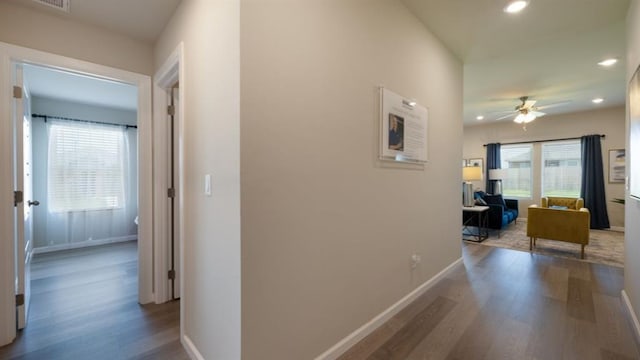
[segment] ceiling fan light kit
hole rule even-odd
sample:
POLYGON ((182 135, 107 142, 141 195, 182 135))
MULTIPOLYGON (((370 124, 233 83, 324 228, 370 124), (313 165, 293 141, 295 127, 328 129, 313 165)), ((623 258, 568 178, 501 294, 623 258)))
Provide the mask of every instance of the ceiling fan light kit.
POLYGON ((531 122, 536 119, 536 115, 532 114, 533 113, 525 112, 527 113, 522 113, 518 114, 514 120, 514 122, 518 123, 519 124, 525 124, 531 122))
POLYGON ((504 12, 512 14, 518 13, 524 9, 528 5, 529 1, 521 0, 518 0, 514 1, 510 1, 504 9, 504 12))

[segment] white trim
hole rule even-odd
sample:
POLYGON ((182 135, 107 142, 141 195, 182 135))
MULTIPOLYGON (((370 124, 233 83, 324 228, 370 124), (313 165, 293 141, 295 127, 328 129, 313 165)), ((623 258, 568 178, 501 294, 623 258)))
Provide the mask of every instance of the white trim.
POLYGON ((103 245, 115 243, 132 241, 137 240, 137 235, 127 235, 129 236, 116 237, 94 240, 71 243, 40 247, 34 248, 32 252, 33 255, 46 253, 64 250, 68 250, 103 245))
MULTIPOLYGON (((163 303, 171 300, 170 283, 166 275, 170 267, 169 242, 169 237, 166 220, 169 216, 167 192, 168 184, 167 178, 168 170, 167 156, 168 150, 167 140, 169 131, 167 122, 168 90, 176 83, 180 83, 177 108, 178 132, 177 137, 180 148, 177 161, 179 166, 177 197, 178 224, 184 224, 183 213, 183 185, 184 181, 182 140, 183 136, 184 100, 184 46, 181 41, 154 76, 153 88, 154 92, 154 141, 154 184, 155 190, 154 194, 155 204, 154 210, 156 243, 154 250, 155 267, 155 303, 163 303)), ((183 242, 179 239, 179 264, 178 272, 181 297, 184 296, 183 285, 183 269, 184 259, 183 242)), ((179 238, 184 240, 184 229, 179 227, 179 238)), ((181 306, 181 324, 179 328, 183 329, 183 315, 181 306)))
POLYGON ((422 284, 400 300, 365 324, 353 332, 316 358, 314 360, 331 360, 336 359, 368 335, 381 326, 423 294, 437 282, 446 276, 452 270, 457 266, 462 263, 463 258, 459 258, 453 262, 433 277, 422 284))
POLYGON ((623 304, 628 316, 631 323, 634 336, 637 344, 640 344, 640 323, 637 317, 629 298, 624 288, 621 292, 621 296, 623 304))
POLYGON ((16 337, 16 317, 14 292, 5 289, 13 289, 15 281, 14 272, 15 260, 13 255, 15 250, 14 241, 13 175, 12 161, 13 145, 13 127, 11 97, 10 90, 13 83, 12 79, 10 58, 6 49, 0 46, 1 63, 0 80, 0 108, 0 219, 0 346, 10 343, 16 337))
POLYGON ((623 233, 625 232, 625 228, 624 227, 614 226, 610 226, 610 231, 623 232, 623 233))
POLYGON ((152 186, 152 147, 151 79, 149 76, 45 52, 0 42, 0 54, 2 55, 0 85, 0 131, 1 136, 0 155, 0 239, 6 239, 0 245, 0 296, 0 346, 15 338, 15 314, 13 296, 4 289, 13 289, 14 265, 14 243, 8 239, 13 239, 14 228, 13 219, 12 181, 11 183, 13 142, 11 138, 12 128, 11 114, 12 110, 12 96, 9 90, 12 84, 11 62, 28 63, 130 84, 138 87, 138 109, 137 113, 139 141, 139 189, 138 264, 138 276, 139 280, 138 301, 143 304, 153 301, 153 264, 152 253, 153 249, 152 186))
POLYGON ((181 341, 183 346, 191 359, 201 360, 205 360, 205 359, 197 349, 193 343, 188 336, 184 335, 182 337, 182 341, 181 341))

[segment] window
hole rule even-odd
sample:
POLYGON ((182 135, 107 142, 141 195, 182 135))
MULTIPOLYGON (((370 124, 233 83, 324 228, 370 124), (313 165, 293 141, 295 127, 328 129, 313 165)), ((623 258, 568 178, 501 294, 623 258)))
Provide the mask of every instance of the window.
POLYGON ((568 141, 564 142, 551 142, 542 144, 542 196, 579 197, 581 184, 581 146, 580 141, 568 141))
POLYGON ((124 168, 125 138, 123 128, 118 126, 85 123, 59 120, 50 120, 49 133, 48 160, 48 198, 50 211, 56 212, 122 208, 124 205, 124 168))
POLYGON ((516 145, 501 145, 501 168, 506 170, 506 177, 502 182, 502 192, 504 196, 514 197, 531 198, 532 194, 532 144, 516 145))

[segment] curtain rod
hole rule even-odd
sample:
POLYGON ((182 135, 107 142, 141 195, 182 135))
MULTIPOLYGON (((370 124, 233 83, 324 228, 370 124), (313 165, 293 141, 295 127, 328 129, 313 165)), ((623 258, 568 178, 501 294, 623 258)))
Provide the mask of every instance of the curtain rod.
MULTIPOLYGON (((534 143, 549 142, 558 141, 577 140, 582 138, 580 137, 572 137, 568 138, 563 138, 553 139, 541 140, 525 141, 515 142, 503 143, 499 143, 502 145, 526 144, 534 143)), ((594 134, 599 136, 604 139, 606 135, 602 134, 594 134)), ((485 144, 483 146, 485 147, 489 144, 485 144)))
POLYGON ((137 126, 135 125, 118 124, 101 122, 95 121, 78 119, 62 117, 58 116, 52 116, 36 114, 32 114, 32 117, 43 118, 44 118, 45 122, 46 122, 48 118, 64 120, 69 121, 82 122, 87 123, 100 124, 114 126, 119 126, 127 128, 133 128, 137 129, 137 126))

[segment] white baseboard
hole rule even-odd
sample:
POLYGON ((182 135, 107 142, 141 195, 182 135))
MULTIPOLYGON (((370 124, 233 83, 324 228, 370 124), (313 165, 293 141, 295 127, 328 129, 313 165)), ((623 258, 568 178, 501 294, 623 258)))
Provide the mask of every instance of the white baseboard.
POLYGON ((137 240, 137 235, 130 235, 128 236, 116 237, 96 240, 92 240, 79 242, 56 245, 49 246, 43 247, 38 247, 33 249, 33 255, 37 254, 53 252, 57 251, 75 249, 94 246, 103 245, 114 243, 130 241, 137 240))
POLYGON ((365 324, 343 339, 322 354, 315 358, 315 360, 332 360, 336 359, 368 335, 381 326, 427 291, 432 286, 441 279, 456 266, 462 263, 462 258, 459 258, 433 277, 425 282, 403 298, 365 324))
POLYGON ((200 360, 205 360, 204 358, 187 335, 183 335, 182 340, 182 344, 191 359, 200 360))
POLYGON ((624 232, 625 230, 625 228, 623 227, 615 226, 611 226, 610 229, 611 231, 624 232))
POLYGON ((621 296, 623 303, 625 309, 628 315, 632 325, 634 336, 636 340, 637 344, 640 344, 640 323, 631 304, 630 300, 624 288, 621 292, 621 296))

